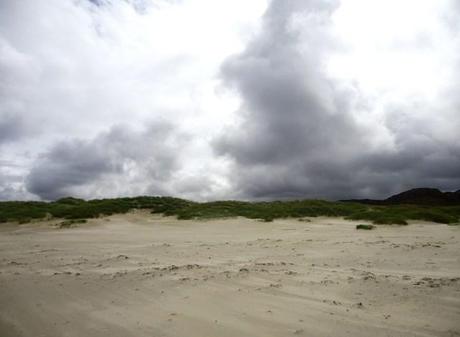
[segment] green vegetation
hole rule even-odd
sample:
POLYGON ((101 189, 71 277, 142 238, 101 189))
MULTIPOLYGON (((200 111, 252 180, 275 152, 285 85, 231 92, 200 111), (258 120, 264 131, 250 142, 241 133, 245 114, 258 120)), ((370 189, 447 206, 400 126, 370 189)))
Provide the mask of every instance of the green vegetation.
POLYGON ((72 227, 72 225, 76 224, 80 224, 85 223, 88 221, 85 219, 76 219, 74 220, 67 220, 62 222, 57 226, 60 228, 68 228, 72 227))
POLYGON ((446 224, 458 222, 460 218, 460 206, 440 206, 434 207, 423 205, 395 205, 391 206, 372 206, 365 210, 364 211, 355 213, 348 216, 347 219, 354 220, 368 220, 372 221, 376 224, 392 224, 407 225, 407 220, 422 220, 446 224))
POLYGON ((344 217, 351 220, 362 220, 371 221, 375 224, 395 224, 406 225, 408 220, 423 220, 449 224, 458 223, 460 219, 460 206, 393 205, 370 205, 348 202, 331 202, 319 200, 302 200, 262 202, 222 201, 199 203, 171 197, 152 197, 142 196, 133 198, 99 199, 86 201, 82 199, 72 198, 65 198, 52 202, 22 202, 16 201, 0 202, 0 222, 13 222, 26 223, 33 220, 57 218, 71 220, 94 218, 101 216, 124 213, 134 209, 146 209, 154 213, 176 216, 180 219, 209 219, 233 217, 239 216, 268 222, 281 218, 296 218, 308 221, 307 217, 327 216, 336 217, 344 217))
POLYGON ((364 224, 360 224, 356 226, 356 229, 361 230, 371 230, 375 228, 375 226, 374 225, 364 224))
POLYGON ((360 211, 365 210, 367 206, 357 204, 337 202, 331 202, 319 200, 302 200, 300 201, 284 201, 262 202, 224 201, 209 202, 207 203, 195 203, 184 208, 178 209, 176 213, 179 219, 189 219, 198 218, 205 219, 242 216, 243 217, 254 219, 262 219, 265 221, 271 221, 278 218, 295 218, 325 216, 347 216, 360 211))
POLYGON ((33 220, 57 218, 70 219, 80 219, 95 218, 100 216, 125 213, 133 209, 148 209, 155 213, 173 214, 177 209, 185 207, 192 202, 176 198, 166 197, 150 197, 142 196, 133 198, 101 199, 86 201, 82 199, 70 198, 65 198, 52 202, 24 202, 16 201, 0 202, 0 222, 13 222, 26 223, 33 220))

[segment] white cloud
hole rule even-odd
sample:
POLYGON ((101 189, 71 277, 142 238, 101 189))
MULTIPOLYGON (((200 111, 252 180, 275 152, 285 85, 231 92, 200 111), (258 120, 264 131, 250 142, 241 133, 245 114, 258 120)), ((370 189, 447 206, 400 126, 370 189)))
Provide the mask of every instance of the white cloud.
POLYGON ((98 6, 86 0, 72 1, 51 0, 47 1, 3 1, 0 5, 0 85, 1 90, 0 117, 13 116, 22 119, 29 130, 20 140, 3 146, 1 159, 25 164, 57 142, 75 138, 90 139, 118 124, 141 128, 152 120, 163 120, 173 123, 178 129, 195 136, 194 147, 189 147, 187 161, 182 169, 184 175, 193 176, 206 162, 209 168, 222 165, 211 160, 212 153, 207 143, 231 118, 238 104, 237 96, 221 89, 217 75, 220 64, 229 54, 239 52, 257 28, 257 18, 262 15, 266 4, 265 0, 251 1, 217 2, 205 0, 195 0, 183 2, 157 1, 145 1, 142 12, 128 1, 100 1, 98 6))

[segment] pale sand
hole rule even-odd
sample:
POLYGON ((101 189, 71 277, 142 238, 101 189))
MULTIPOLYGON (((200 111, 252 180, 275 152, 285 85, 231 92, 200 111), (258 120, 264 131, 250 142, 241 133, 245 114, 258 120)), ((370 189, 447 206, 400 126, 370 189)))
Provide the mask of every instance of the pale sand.
POLYGON ((72 229, 56 229, 45 223, 16 226, 1 225, 0 233, 0 336, 62 337, 71 336, 154 336, 210 337, 215 336, 322 336, 460 336, 460 227, 426 223, 412 223, 408 226, 381 226, 371 231, 356 231, 356 223, 334 218, 318 218, 309 223, 295 220, 279 220, 269 223, 239 218, 235 219, 206 221, 181 221, 138 212, 94 220, 72 229))

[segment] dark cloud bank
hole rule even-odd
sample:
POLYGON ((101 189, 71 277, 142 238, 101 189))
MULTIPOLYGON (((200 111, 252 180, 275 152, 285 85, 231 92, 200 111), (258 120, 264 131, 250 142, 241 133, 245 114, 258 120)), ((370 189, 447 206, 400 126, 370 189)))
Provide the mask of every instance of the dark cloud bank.
MULTIPOLYGON (((393 107, 384 123, 394 140, 393 148, 381 148, 370 145, 375 131, 366 129, 354 118, 353 109, 360 101, 359 92, 339 87, 321 72, 321 59, 331 46, 328 31, 330 15, 339 4, 335 1, 303 1, 288 0, 272 2, 263 19, 263 25, 260 33, 241 54, 229 58, 222 68, 222 75, 225 81, 239 92, 244 102, 240 111, 243 121, 239 127, 225 133, 214 145, 217 154, 226 155, 234 161, 233 180, 240 195, 249 198, 286 198, 309 197, 344 198, 356 196, 363 197, 382 197, 411 187, 432 186, 447 190, 454 190, 460 188, 460 136, 454 136, 453 142, 444 142, 436 136, 444 131, 436 128, 428 121, 409 116, 410 109, 420 109, 420 106, 393 107), (292 27, 292 17, 299 15, 309 22, 309 31, 302 34, 292 27)), ((439 118, 451 119, 448 123, 459 123, 459 105, 454 102, 451 107, 456 112, 445 114, 434 109, 431 114, 439 114, 439 118)))
POLYGON ((109 131, 101 134, 90 140, 81 140, 77 139, 61 142, 55 145, 35 162, 26 180, 26 186, 28 191, 44 199, 51 200, 70 195, 88 195, 88 190, 92 191, 94 196, 99 196, 99 189, 104 194, 110 193, 114 196, 121 194, 138 194, 147 192, 153 194, 168 194, 168 188, 175 173, 180 167, 177 153, 187 140, 187 136, 176 131, 172 125, 165 123, 152 123, 143 130, 133 130, 125 126, 115 126, 109 131), (83 194, 82 189, 86 190, 83 194))

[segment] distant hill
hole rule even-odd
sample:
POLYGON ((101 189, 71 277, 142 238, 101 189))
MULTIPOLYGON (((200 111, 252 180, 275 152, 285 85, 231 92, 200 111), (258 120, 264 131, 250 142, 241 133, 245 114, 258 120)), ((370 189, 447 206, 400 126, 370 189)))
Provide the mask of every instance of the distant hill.
POLYGON ((355 202, 367 204, 380 205, 408 204, 425 205, 460 205, 460 190, 453 192, 443 192, 435 188, 415 188, 389 197, 389 198, 383 200, 367 199, 359 199, 341 200, 347 202, 355 202))

